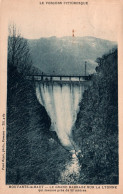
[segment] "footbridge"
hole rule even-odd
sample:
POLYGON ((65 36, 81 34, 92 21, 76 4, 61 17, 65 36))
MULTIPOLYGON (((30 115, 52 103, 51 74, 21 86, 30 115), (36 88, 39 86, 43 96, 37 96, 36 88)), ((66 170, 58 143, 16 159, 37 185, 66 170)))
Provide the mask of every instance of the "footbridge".
POLYGON ((83 75, 85 76, 79 75, 53 75, 44 74, 40 75, 27 75, 26 77, 28 80, 37 81, 44 83, 50 82, 53 83, 57 82, 62 83, 77 83, 90 82, 92 78, 92 75, 83 75))

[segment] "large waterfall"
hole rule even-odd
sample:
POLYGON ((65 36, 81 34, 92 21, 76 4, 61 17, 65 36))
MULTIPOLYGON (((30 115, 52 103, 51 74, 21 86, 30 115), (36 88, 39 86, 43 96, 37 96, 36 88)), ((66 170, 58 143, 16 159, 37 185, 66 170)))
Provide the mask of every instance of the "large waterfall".
POLYGON ((45 83, 40 82, 36 82, 36 92, 37 98, 41 105, 43 105, 51 119, 51 128, 50 130, 56 131, 57 134, 61 142, 64 146, 71 147, 71 139, 70 141, 72 126, 74 125, 77 115, 77 113, 79 109, 79 103, 82 97, 85 88, 84 84, 75 83, 69 84, 71 83, 62 83, 62 86, 60 83, 54 82, 56 83, 44 82, 45 83))

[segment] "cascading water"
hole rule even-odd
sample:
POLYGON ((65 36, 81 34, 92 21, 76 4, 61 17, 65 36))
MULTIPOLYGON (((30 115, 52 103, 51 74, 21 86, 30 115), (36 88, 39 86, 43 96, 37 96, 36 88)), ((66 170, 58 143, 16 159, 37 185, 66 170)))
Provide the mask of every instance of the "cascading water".
POLYGON ((70 147, 68 148, 73 149, 71 143, 70 138, 72 126, 74 125, 77 115, 77 113, 79 109, 79 103, 82 97, 85 88, 84 84, 75 83, 69 84, 71 83, 62 83, 62 86, 60 83, 54 82, 56 83, 44 82, 45 83, 40 82, 36 82, 36 93, 38 101, 44 106, 47 112, 51 119, 51 128, 50 130, 56 131, 57 134, 63 146, 70 147))

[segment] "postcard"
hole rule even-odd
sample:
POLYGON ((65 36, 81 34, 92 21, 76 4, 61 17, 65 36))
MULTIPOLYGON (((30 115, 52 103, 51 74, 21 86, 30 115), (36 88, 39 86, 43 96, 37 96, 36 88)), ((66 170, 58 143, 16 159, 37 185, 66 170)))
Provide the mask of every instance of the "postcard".
POLYGON ((1 194, 12 193, 86 193, 115 193, 119 194, 123 192, 123 153, 122 149, 123 145, 122 121, 123 109, 123 93, 122 89, 123 81, 123 69, 122 65, 123 57, 122 53, 123 47, 123 2, 119 0, 84 0, 49 0, 23 0, 19 1, 15 0, 1 0, 0 5, 0 101, 0 175, 0 190, 1 194))

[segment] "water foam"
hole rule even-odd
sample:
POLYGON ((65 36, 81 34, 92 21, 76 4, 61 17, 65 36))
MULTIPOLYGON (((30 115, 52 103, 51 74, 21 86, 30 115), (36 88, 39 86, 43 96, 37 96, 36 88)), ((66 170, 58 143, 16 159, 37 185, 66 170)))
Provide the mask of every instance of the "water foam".
POLYGON ((37 98, 39 101, 45 108, 49 116, 50 116, 52 125, 51 126, 51 130, 57 131, 56 132, 61 142, 64 146, 71 146, 71 144, 70 139, 72 126, 74 125, 77 115, 78 110, 79 112, 79 103, 82 97, 82 95, 84 91, 85 90, 84 85, 76 84, 64 84, 54 83, 53 85, 50 83, 48 83, 36 82, 36 92, 37 98))

